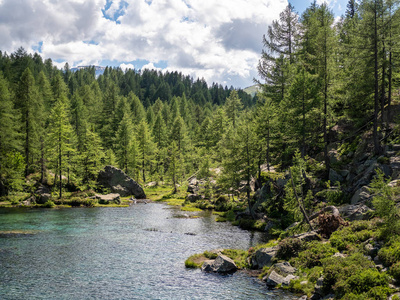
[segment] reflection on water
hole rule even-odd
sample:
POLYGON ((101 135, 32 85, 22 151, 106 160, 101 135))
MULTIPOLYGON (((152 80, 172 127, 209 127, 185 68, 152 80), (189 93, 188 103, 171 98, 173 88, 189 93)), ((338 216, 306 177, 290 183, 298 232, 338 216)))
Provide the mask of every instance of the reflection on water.
POLYGON ((198 270, 189 270, 184 267, 184 260, 192 254, 218 248, 237 248, 246 249, 260 242, 264 242, 262 233, 251 233, 225 223, 217 223, 209 212, 201 212, 202 218, 174 218, 182 212, 160 204, 134 205, 128 208, 116 208, 30 209, 0 209, 0 230, 34 230, 39 232, 33 235, 18 235, 0 239, 0 299, 247 299, 289 299, 293 298, 278 292, 268 291, 263 284, 256 279, 239 272, 225 276, 203 273, 198 270))

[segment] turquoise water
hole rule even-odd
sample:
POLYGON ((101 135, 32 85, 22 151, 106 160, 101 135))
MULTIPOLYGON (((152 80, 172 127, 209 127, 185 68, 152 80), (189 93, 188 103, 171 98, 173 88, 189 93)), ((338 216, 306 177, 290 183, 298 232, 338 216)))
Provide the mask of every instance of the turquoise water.
POLYGON ((183 212, 161 204, 152 203, 132 206, 128 208, 81 208, 59 209, 0 209, 0 230, 36 230, 36 234, 0 238, 0 299, 290 299, 294 298, 279 292, 270 291, 258 280, 240 272, 230 275, 207 274, 197 270, 185 269, 184 264, 185 259, 192 254, 219 248, 237 248, 246 249, 263 241, 263 234, 244 231, 227 223, 217 223, 209 213, 201 213, 202 217, 197 219, 181 218, 183 212))

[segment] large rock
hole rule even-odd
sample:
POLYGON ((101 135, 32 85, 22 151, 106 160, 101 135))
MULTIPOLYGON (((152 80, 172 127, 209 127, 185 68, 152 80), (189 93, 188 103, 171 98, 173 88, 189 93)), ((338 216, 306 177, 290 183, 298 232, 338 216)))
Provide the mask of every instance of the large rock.
POLYGON ((146 196, 141 186, 136 182, 128 176, 121 170, 112 166, 106 166, 103 170, 99 172, 97 182, 106 188, 110 188, 112 192, 120 194, 122 197, 134 195, 138 199, 145 199, 146 196))
POLYGON ((49 188, 44 185, 40 185, 38 189, 35 192, 35 193, 37 196, 36 203, 40 204, 44 204, 45 203, 49 200, 50 200, 51 196, 51 192, 49 188))
POLYGON ((351 204, 354 205, 359 203, 360 202, 364 202, 370 199, 371 199, 370 191, 368 187, 369 186, 364 186, 362 187, 356 191, 351 199, 351 204))
POLYGON ((337 182, 341 182, 340 183, 344 181, 343 175, 342 177, 338 172, 337 172, 333 169, 331 168, 329 172, 329 178, 330 182, 332 185, 336 185, 337 182))
POLYGON ((273 260, 276 256, 277 254, 278 248, 276 245, 275 247, 263 248, 259 249, 255 252, 251 258, 251 264, 252 268, 257 269, 261 269, 265 266, 271 266, 273 262, 273 260))
POLYGON ((297 269, 291 266, 289 262, 280 262, 282 263, 278 263, 273 266, 274 270, 275 270, 280 274, 284 276, 291 275, 296 274, 294 273, 298 270, 297 269))
POLYGON ((96 194, 95 197, 101 205, 102 204, 107 204, 112 203, 119 204, 121 203, 120 198, 120 194, 116 193, 112 194, 102 195, 96 194))
POLYGON ((321 240, 321 236, 315 231, 310 231, 308 232, 292 236, 292 238, 296 238, 303 242, 309 242, 315 240, 321 240))
POLYGON ((365 205, 361 204, 357 204, 359 205, 346 205, 339 208, 340 215, 344 218, 346 218, 350 220, 350 221, 359 220, 368 220, 372 211, 370 208, 365 205))
POLYGON ((277 285, 288 286, 290 283, 290 281, 298 278, 297 276, 291 275, 283 276, 279 274, 273 270, 269 275, 263 278, 264 281, 266 281, 267 286, 271 288, 277 286, 277 285))
POLYGON ((200 201, 202 197, 200 195, 194 194, 188 194, 187 197, 187 201, 192 202, 192 203, 198 201, 199 199, 200 201))
POLYGON ((230 273, 234 272, 238 269, 236 265, 233 260, 228 257, 224 255, 220 254, 215 260, 209 260, 204 262, 202 266, 202 271, 209 272, 226 273, 230 273))

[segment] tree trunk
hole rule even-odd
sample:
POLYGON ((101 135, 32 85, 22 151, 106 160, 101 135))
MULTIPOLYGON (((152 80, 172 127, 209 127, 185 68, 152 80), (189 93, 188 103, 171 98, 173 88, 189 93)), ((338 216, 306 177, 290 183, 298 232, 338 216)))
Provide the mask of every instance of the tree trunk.
POLYGON ((377 10, 377 5, 375 1, 375 5, 374 28, 374 110, 373 129, 373 133, 374 151, 376 155, 379 155, 381 152, 379 139, 378 134, 378 122, 379 100, 379 89, 378 62, 378 45, 377 10))
POLYGON ((291 182, 294 194, 304 218, 307 222, 312 230, 314 230, 309 219, 305 210, 301 203, 301 202, 297 194, 296 189, 293 178, 291 171, 291 168, 289 168, 290 178, 291 176, 291 182))

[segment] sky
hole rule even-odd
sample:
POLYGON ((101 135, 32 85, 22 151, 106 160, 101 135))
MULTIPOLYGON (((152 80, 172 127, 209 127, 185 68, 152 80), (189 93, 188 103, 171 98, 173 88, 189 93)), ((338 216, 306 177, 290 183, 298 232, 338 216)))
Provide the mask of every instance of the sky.
MULTIPOLYGON (((262 37, 273 20, 279 19, 279 14, 288 4, 288 0, 0 0, 0 50, 10 54, 22 46, 29 53, 39 52, 43 59, 51 58, 57 67, 62 68, 66 62, 72 67, 87 65, 109 66, 136 69, 156 69, 164 71, 177 71, 195 78, 204 78, 208 84, 215 82, 224 85, 242 88, 253 85, 253 78, 258 78, 257 66, 262 48, 262 37)), ((327 1, 336 16, 343 15, 348 0, 331 0, 327 1)), ((300 15, 313 1, 289 0, 300 15)))

